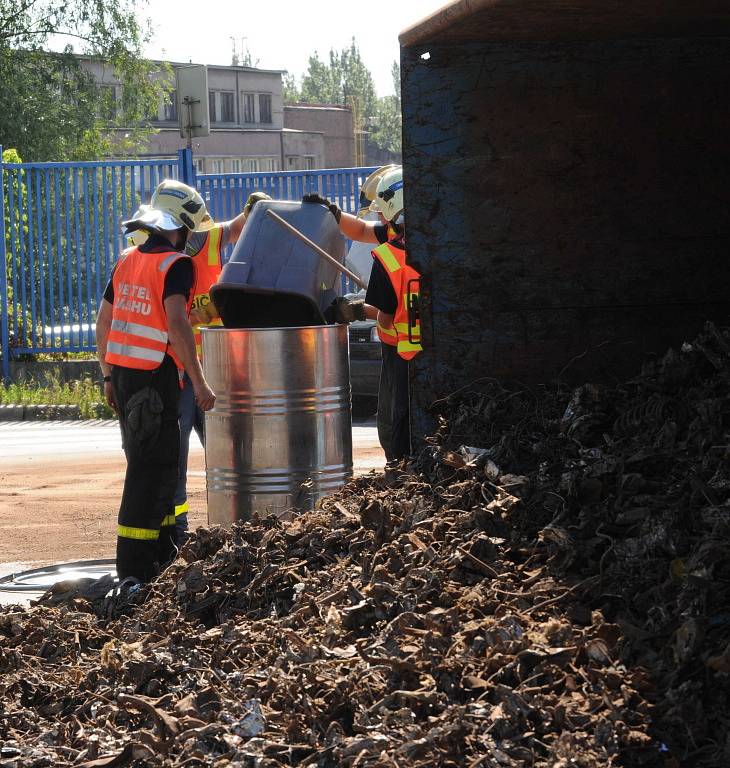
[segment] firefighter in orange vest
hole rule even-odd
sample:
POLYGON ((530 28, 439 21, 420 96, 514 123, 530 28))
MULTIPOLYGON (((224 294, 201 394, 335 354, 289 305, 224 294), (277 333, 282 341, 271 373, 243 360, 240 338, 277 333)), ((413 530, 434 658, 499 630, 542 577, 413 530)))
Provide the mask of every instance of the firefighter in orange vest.
POLYGON ((189 233, 199 227, 207 211, 198 192, 178 182, 166 189, 165 211, 151 206, 144 214, 124 223, 127 231, 145 230, 149 235, 146 241, 123 252, 111 275, 99 310, 96 327, 98 355, 103 374, 106 399, 119 415, 127 467, 118 518, 116 567, 120 583, 148 582, 176 555, 173 499, 177 480, 179 447, 178 406, 183 372, 190 376, 198 406, 205 411, 213 407, 216 398, 204 377, 197 355, 189 317, 194 279, 193 259, 183 253, 189 233))
POLYGON ((352 322, 356 320, 375 319, 382 346, 383 359, 379 386, 377 423, 379 439, 388 462, 402 459, 411 453, 410 432, 408 362, 421 350, 420 327, 417 311, 419 274, 406 261, 404 200, 402 167, 387 166, 375 172, 364 185, 366 195, 369 181, 375 176, 377 181, 372 208, 381 214, 382 223, 369 222, 341 211, 337 205, 318 195, 307 195, 302 200, 326 205, 334 215, 343 234, 352 240, 380 244, 371 252, 374 259, 365 300, 341 297, 336 301, 334 315, 337 322, 352 322))
MULTIPOLYGON (((194 332, 197 356, 202 362, 202 347, 201 328, 223 325, 209 294, 211 286, 218 280, 222 269, 222 249, 237 242, 252 208, 259 200, 271 198, 263 192, 253 192, 248 198, 242 212, 231 221, 215 224, 207 213, 198 229, 189 235, 185 250, 193 259, 195 270, 195 278, 190 319, 194 332)), ((196 405, 191 379, 186 375, 183 379, 183 388, 180 395, 180 447, 178 480, 175 492, 176 543, 179 548, 186 539, 188 526, 187 471, 190 435, 194 428, 203 446, 205 442, 203 411, 196 405)), ((161 183, 153 196, 151 203, 164 209, 166 199, 172 199, 163 195, 166 185, 176 185, 176 181, 168 180, 161 183)))

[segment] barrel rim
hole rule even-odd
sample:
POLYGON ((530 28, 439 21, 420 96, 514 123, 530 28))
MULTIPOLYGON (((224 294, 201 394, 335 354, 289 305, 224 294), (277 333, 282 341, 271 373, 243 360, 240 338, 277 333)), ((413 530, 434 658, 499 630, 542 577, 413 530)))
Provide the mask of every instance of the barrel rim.
POLYGON ((227 332, 231 333, 240 332, 249 332, 253 331, 260 332, 287 331, 296 331, 316 329, 338 329, 342 328, 347 329, 347 325, 338 323, 332 324, 327 324, 318 325, 273 327, 233 328, 229 328, 221 326, 209 327, 201 327, 200 331, 206 334, 211 333, 216 333, 227 332))

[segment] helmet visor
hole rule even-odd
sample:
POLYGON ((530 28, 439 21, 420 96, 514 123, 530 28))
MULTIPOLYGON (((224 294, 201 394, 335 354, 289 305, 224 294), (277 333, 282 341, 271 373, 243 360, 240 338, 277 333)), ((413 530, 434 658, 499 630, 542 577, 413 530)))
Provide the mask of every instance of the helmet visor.
POLYGON ((173 231, 184 227, 184 224, 168 212, 151 208, 140 216, 122 223, 123 226, 128 233, 139 229, 146 229, 150 231, 173 231))

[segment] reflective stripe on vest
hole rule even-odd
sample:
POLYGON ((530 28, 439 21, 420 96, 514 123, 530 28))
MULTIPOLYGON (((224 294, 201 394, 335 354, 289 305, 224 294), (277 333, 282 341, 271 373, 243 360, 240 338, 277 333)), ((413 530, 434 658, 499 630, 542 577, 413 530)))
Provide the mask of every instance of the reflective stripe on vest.
POLYGON ((397 331, 393 328, 386 328, 376 320, 376 326, 380 342, 393 346, 397 346, 397 331))
POLYGON ((176 525, 175 514, 173 513, 164 517, 161 523, 161 527, 167 527, 176 525))
MULTIPOLYGON (((192 309, 200 309, 210 304, 210 287, 216 283, 220 275, 222 268, 221 254, 223 225, 215 227, 208 231, 206 239, 200 250, 193 256, 196 274, 192 309)), ((222 326, 222 321, 218 319, 206 324, 197 324, 193 326, 197 356, 202 359, 202 337, 200 329, 206 327, 222 326)))
MULTIPOLYGON (((410 289, 409 285, 420 277, 417 271, 407 264, 405 250, 394 246, 390 243, 385 243, 373 250, 372 255, 380 261, 387 273, 398 300, 393 322, 395 337, 395 342, 391 341, 385 343, 395 343, 399 355, 406 360, 411 359, 423 349, 420 343, 420 322, 416 319, 415 323, 410 326, 410 339, 409 335, 409 302, 418 301, 418 292, 410 289)), ((380 336, 380 325, 378 331, 380 336)))
POLYGON ((111 329, 124 333, 158 341, 166 344, 168 340, 168 336, 167 332, 159 330, 153 327, 144 324, 120 320, 112 320, 111 329))
MULTIPOLYGON (((133 345, 110 341, 107 344, 107 362, 111 362, 110 357, 115 355, 132 359, 141 363, 151 362, 155 362, 159 365, 164 359, 166 352, 164 351, 149 349, 133 345)), ((124 367, 148 368, 148 366, 144 365, 132 366, 134 365, 128 365, 124 367)))
POLYGON ((123 253, 115 269, 113 279, 114 299, 105 359, 108 363, 134 369, 153 370, 161 364, 166 354, 170 354, 180 371, 182 367, 169 345, 167 318, 163 298, 166 275, 176 260, 190 258, 175 251, 164 251, 156 253, 141 252, 138 248, 131 248, 123 253))
POLYGON ((176 517, 185 514, 189 511, 189 504, 187 500, 180 504, 175 506, 174 513, 176 517))
POLYGON ((220 252, 221 248, 222 231, 223 227, 215 227, 210 230, 206 241, 207 243, 208 266, 217 267, 219 271, 221 267, 221 256, 220 252))

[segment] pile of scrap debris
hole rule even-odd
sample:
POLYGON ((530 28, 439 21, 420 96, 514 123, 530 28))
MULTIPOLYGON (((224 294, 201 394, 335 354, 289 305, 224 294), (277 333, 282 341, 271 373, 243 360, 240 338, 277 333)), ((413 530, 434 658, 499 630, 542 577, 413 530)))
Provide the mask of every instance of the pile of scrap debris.
POLYGON ((730 334, 708 325, 697 340, 651 363, 634 379, 613 389, 588 384, 571 393, 506 389, 494 381, 438 403, 440 428, 415 463, 398 473, 358 479, 315 511, 286 524, 269 517, 224 531, 199 529, 177 560, 154 584, 117 601, 58 586, 31 610, 5 608, 0 616, 0 766, 350 766, 552 766, 618 766, 709 767, 730 765, 728 678, 730 671, 730 455, 730 334))

